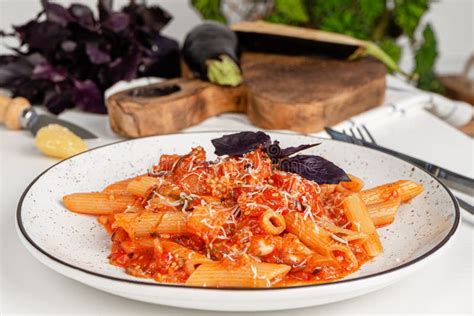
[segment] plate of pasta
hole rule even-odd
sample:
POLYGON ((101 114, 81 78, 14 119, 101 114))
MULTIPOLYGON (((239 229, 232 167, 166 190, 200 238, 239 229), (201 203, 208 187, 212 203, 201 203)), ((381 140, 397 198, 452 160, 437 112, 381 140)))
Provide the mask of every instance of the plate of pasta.
POLYGON ((447 188, 426 172, 397 158, 360 146, 308 136, 287 133, 241 132, 200 132, 159 136, 123 141, 94 149, 60 162, 37 177, 24 192, 17 209, 17 228, 24 245, 37 259, 61 274, 101 290, 132 299, 179 307, 213 310, 246 311, 289 309, 328 303, 364 294, 384 287, 419 269, 449 245, 459 225, 459 207, 447 188))

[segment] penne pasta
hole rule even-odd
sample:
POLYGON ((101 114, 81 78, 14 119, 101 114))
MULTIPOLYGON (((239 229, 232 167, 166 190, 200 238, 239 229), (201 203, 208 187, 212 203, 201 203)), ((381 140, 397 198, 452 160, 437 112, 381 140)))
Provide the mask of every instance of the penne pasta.
POLYGON ((342 239, 347 242, 352 241, 360 240, 361 241, 367 239, 368 235, 362 232, 359 232, 354 230, 343 228, 340 227, 330 223, 324 223, 323 226, 329 233, 336 235, 342 239))
POLYGON ((315 280, 308 281, 306 280, 290 279, 286 279, 274 285, 274 287, 279 288, 295 287, 304 286, 321 283, 321 281, 315 280))
POLYGON ((115 226, 123 228, 128 234, 131 238, 147 236, 151 234, 156 232, 159 225, 163 218, 163 213, 161 212, 157 213, 147 211, 140 213, 123 213, 114 215, 115 221, 115 226))
POLYGON ((156 246, 156 242, 159 238, 137 238, 133 240, 130 239, 120 242, 120 246, 127 254, 131 254, 142 249, 154 249, 156 246))
POLYGON ((253 236, 250 243, 249 252, 251 254, 254 256, 260 257, 268 255, 273 252, 276 248, 277 246, 275 241, 276 237, 270 236, 253 236))
POLYGON ((314 253, 309 257, 307 261, 307 265, 306 269, 310 269, 311 272, 314 273, 314 270, 322 267, 329 266, 329 267, 337 265, 336 261, 335 261, 334 257, 329 257, 314 253))
POLYGON ((161 234, 186 234, 189 232, 187 227, 188 215, 180 211, 168 211, 164 212, 160 212, 164 215, 160 223, 156 229, 156 233, 161 234))
POLYGON ((158 238, 140 238, 135 240, 136 244, 140 247, 145 248, 155 248, 156 244, 156 241, 158 241, 158 238))
MULTIPOLYGON (((317 256, 322 256, 316 253, 301 242, 298 237, 290 233, 288 233, 281 238, 281 243, 278 247, 279 248, 277 253, 275 256, 277 257, 279 262, 292 266, 297 266, 302 267, 306 266, 305 260, 307 262, 308 257, 317 256)), ((275 238, 279 238, 281 237, 272 237, 275 238)))
POLYGON ((159 163, 159 169, 165 171, 170 171, 176 163, 181 157, 182 156, 174 154, 168 155, 169 154, 165 154, 161 155, 159 163))
POLYGON ((412 181, 406 180, 400 180, 395 182, 378 186, 374 188, 362 191, 361 191, 360 195, 362 199, 366 205, 375 204, 381 203, 386 201, 391 198, 398 197, 400 198, 401 202, 406 202, 413 198, 419 194, 423 191, 423 186, 412 181))
POLYGON ((350 248, 341 244, 332 244, 330 247, 332 253, 337 259, 337 253, 334 252, 339 252, 343 254, 344 258, 350 262, 350 268, 353 269, 357 269, 359 266, 359 264, 356 257, 350 248))
POLYGON ((138 213, 145 212, 146 210, 146 209, 139 205, 133 205, 128 207, 127 207, 124 212, 127 213, 138 213))
POLYGON ((324 185, 320 185, 321 193, 323 195, 328 195, 333 194, 336 190, 338 185, 334 184, 322 184, 324 185))
POLYGON ((263 263, 256 262, 235 267, 215 262, 217 263, 205 263, 199 266, 191 275, 186 282, 186 285, 190 286, 213 287, 247 287, 251 288, 262 287, 269 287, 281 281, 290 270, 290 266, 281 264, 263 263))
POLYGON ((400 205, 401 201, 400 197, 396 197, 388 200, 384 202, 373 204, 367 206, 369 214, 373 222, 376 227, 381 227, 390 224, 394 221, 396 214, 400 205))
POLYGON ((204 206, 199 206, 194 209, 187 223, 187 227, 190 232, 200 237, 206 241, 210 241, 217 237, 221 230, 224 224, 230 216, 231 214, 230 210, 226 208, 221 208, 215 207, 211 205, 206 205, 204 206))
POLYGON ((164 251, 170 253, 174 256, 179 259, 185 260, 185 266, 187 270, 188 274, 190 274, 200 265, 204 263, 214 262, 204 255, 183 246, 174 242, 169 241, 162 239, 160 243, 164 251))
POLYGON ((298 265, 304 266, 303 262, 307 260, 307 258, 315 254, 315 252, 302 243, 294 234, 289 233, 282 236, 274 236, 270 235, 260 236, 253 236, 250 244, 249 253, 258 257, 264 257, 271 254, 272 258, 277 262, 293 266, 298 265))
POLYGON ((148 195, 155 186, 157 186, 163 181, 162 178, 156 177, 145 176, 143 177, 139 177, 129 182, 126 189, 129 193, 133 194, 140 197, 144 197, 148 195))
POLYGON ((346 182, 341 182, 337 185, 336 190, 339 192, 357 192, 361 191, 364 185, 364 182, 359 178, 353 175, 350 174, 348 175, 351 180, 346 182))
POLYGON ((420 194, 423 190, 423 186, 412 181, 405 180, 401 180, 396 182, 397 184, 397 189, 398 197, 400 198, 401 202, 407 202, 415 197, 420 194))
POLYGON ((102 192, 127 192, 127 187, 129 183, 139 177, 133 177, 131 178, 130 178, 113 183, 104 188, 102 192))
POLYGON ((148 200, 146 207, 148 210, 159 211, 179 211, 182 203, 182 201, 174 199, 174 198, 166 196, 164 196, 155 192, 152 198, 148 200))
POLYGON ((368 235, 368 238, 363 242, 363 246, 369 256, 373 257, 377 255, 383 251, 381 243, 375 228, 374 224, 371 219, 366 206, 358 194, 352 194, 344 199, 343 206, 345 214, 347 218, 352 225, 352 228, 364 233, 368 235))
POLYGON ((311 249, 325 256, 330 256, 331 252, 329 246, 331 240, 328 232, 324 228, 320 227, 314 222, 309 219, 310 218, 305 219, 300 213, 296 212, 291 212, 284 215, 286 226, 287 231, 295 235, 307 246, 311 249))
POLYGON ((129 206, 133 204, 137 200, 134 196, 126 194, 114 193, 73 193, 75 194, 70 194, 63 197, 63 202, 66 208, 70 211, 83 214, 98 215, 105 215, 115 213, 122 212, 129 206))
POLYGON ((278 235, 282 233, 286 228, 286 225, 284 217, 282 215, 278 214, 271 210, 267 210, 261 215, 260 220, 260 226, 262 230, 269 234, 274 235, 278 235))
POLYGON ((186 233, 186 215, 181 212, 154 212, 147 211, 140 213, 124 213, 115 215, 115 226, 123 228, 132 238, 137 237, 149 236, 149 235, 154 233, 161 234, 179 234, 186 233))

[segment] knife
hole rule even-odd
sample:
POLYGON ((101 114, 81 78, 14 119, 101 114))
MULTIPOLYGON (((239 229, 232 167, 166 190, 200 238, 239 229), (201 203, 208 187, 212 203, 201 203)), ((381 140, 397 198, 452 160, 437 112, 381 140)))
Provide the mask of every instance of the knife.
POLYGON ((437 178, 446 185, 454 189, 472 196, 474 195, 474 179, 461 175, 436 165, 411 156, 395 151, 361 139, 356 138, 334 130, 330 128, 325 128, 326 132, 334 139, 346 142, 363 144, 361 145, 398 157, 415 165, 426 171, 437 178))
POLYGON ((43 127, 52 124, 58 124, 68 129, 82 139, 90 139, 97 138, 96 135, 77 125, 57 118, 49 115, 38 114, 31 106, 28 100, 24 98, 18 97, 12 99, 2 98, 0 105, 0 122, 4 122, 7 128, 12 129, 27 129, 34 135, 43 127))
POLYGON ((46 115, 41 115, 37 114, 33 108, 29 108, 24 110, 21 115, 20 120, 22 128, 27 129, 35 136, 39 129, 50 124, 58 124, 68 129, 78 136, 83 139, 93 139, 98 137, 96 135, 81 127, 75 124, 57 118, 52 116, 46 115))

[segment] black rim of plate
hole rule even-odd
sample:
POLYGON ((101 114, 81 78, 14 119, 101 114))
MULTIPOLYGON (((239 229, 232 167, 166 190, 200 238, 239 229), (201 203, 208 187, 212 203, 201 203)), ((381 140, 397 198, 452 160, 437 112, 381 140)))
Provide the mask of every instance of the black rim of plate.
POLYGON ((273 288, 242 288, 230 287, 226 288, 212 287, 187 286, 183 284, 174 284, 146 282, 115 277, 91 271, 74 265, 64 261, 52 255, 35 243, 35 241, 29 236, 24 227, 21 214, 23 201, 31 188, 40 178, 50 170, 63 163, 78 156, 106 147, 125 142, 130 142, 141 139, 150 138, 158 138, 162 136, 171 136, 218 133, 222 134, 239 132, 242 130, 228 130, 224 131, 183 132, 163 135, 157 135, 149 136, 133 139, 126 139, 99 146, 73 156, 59 162, 48 168, 38 175, 28 186, 23 193, 19 201, 17 208, 17 224, 20 231, 29 244, 42 254, 54 261, 69 268, 94 276, 114 281, 126 282, 132 284, 149 286, 168 287, 187 289, 213 290, 228 291, 269 291, 288 290, 302 288, 327 286, 358 281, 373 278, 391 273, 397 271, 421 261, 433 254, 444 246, 451 238, 458 229, 460 220, 460 210, 457 201, 451 191, 440 181, 426 171, 404 160, 376 150, 359 145, 331 139, 327 139, 309 135, 287 132, 280 132, 268 131, 269 133, 287 135, 302 136, 317 139, 323 141, 337 142, 364 148, 401 161, 425 173, 439 184, 449 194, 455 209, 455 218, 452 227, 445 237, 435 246, 426 253, 403 264, 393 268, 368 275, 349 279, 341 279, 336 281, 314 284, 310 284, 287 287, 273 288))

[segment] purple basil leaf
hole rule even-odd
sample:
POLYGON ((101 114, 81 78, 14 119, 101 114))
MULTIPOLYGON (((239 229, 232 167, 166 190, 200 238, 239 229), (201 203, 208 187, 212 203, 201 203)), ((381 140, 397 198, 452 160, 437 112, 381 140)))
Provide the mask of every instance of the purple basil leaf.
POLYGON ((8 55, 0 55, 0 66, 4 66, 17 61, 18 60, 22 58, 22 56, 8 55))
POLYGON ((296 147, 290 147, 282 149, 280 145, 279 141, 276 140, 266 148, 267 153, 270 158, 271 158, 273 163, 278 163, 279 160, 284 158, 288 158, 289 156, 293 155, 298 152, 314 147, 320 144, 321 143, 310 144, 306 144, 300 145, 296 147))
POLYGON ((100 20, 105 20, 108 16, 108 15, 112 13, 113 9, 113 0, 98 0, 98 8, 99 16, 100 20))
POLYGON ((150 6, 138 5, 134 3, 131 3, 123 9, 123 12, 129 14, 133 23, 137 25, 139 28, 145 32, 156 33, 160 32, 163 27, 170 22, 172 18, 171 15, 159 7, 157 6, 150 6))
POLYGON ((74 84, 75 88, 72 97, 73 102, 79 107, 84 110, 89 112, 102 113, 106 113, 106 109, 104 104, 103 95, 101 91, 94 82, 90 80, 82 81, 75 81, 74 84))
POLYGON ((124 30, 129 26, 130 20, 129 16, 127 14, 121 13, 111 13, 103 23, 103 27, 108 29, 114 32, 120 32, 124 30))
POLYGON ((254 150, 261 146, 265 147, 270 144, 271 141, 270 136, 260 131, 258 132, 241 132, 233 134, 223 136, 219 138, 211 140, 211 141, 215 148, 215 154, 219 156, 225 155, 234 156, 239 156, 254 150))
POLYGON ((16 27, 14 27, 20 38, 22 43, 28 45, 29 50, 40 52, 43 56, 48 57, 53 56, 58 47, 66 38, 70 36, 69 30, 56 23, 48 21, 40 22, 32 21, 24 25, 16 27))
POLYGON ((0 56, 0 87, 8 89, 12 92, 13 96, 22 96, 30 100, 30 102, 41 102, 44 92, 50 88, 51 84, 50 82, 43 80, 32 80, 32 71, 35 66, 45 61, 39 54, 33 54, 29 55, 20 55, 16 56, 8 55, 4 55, 0 56))
POLYGON ((23 56, 2 55, 0 58, 0 86, 11 89, 15 84, 16 81, 20 80, 25 77, 30 77, 32 72, 33 67, 29 61, 23 56))
POLYGON ((143 7, 142 16, 144 24, 150 31, 160 32, 164 26, 170 22, 172 18, 166 11, 157 6, 151 6, 149 7, 143 7))
POLYGON ((46 60, 36 53, 29 55, 19 55, 15 56, 11 55, 0 55, 0 87, 10 90, 14 96, 22 96, 30 100, 30 102, 41 102, 44 94, 52 85, 49 81, 41 80, 32 80, 32 72, 34 67, 46 60))
POLYGON ((47 92, 44 103, 46 108, 52 113, 57 115, 64 111, 64 110, 73 106, 72 95, 72 90, 68 89, 69 90, 63 90, 58 89, 47 92))
POLYGON ((123 80, 127 81, 132 79, 136 77, 141 60, 141 52, 137 49, 128 52, 125 56, 118 58, 110 63, 108 69, 106 69, 102 76, 102 81, 108 86, 118 81, 123 80))
POLYGON ((320 145, 320 143, 316 143, 312 144, 306 144, 300 145, 296 147, 289 147, 281 150, 281 157, 288 157, 298 152, 314 147, 320 145))
POLYGON ((66 40, 61 43, 61 47, 65 52, 70 53, 74 51, 76 49, 77 45, 75 42, 68 40, 66 40))
POLYGON ((44 62, 37 65, 33 68, 32 74, 32 78, 33 80, 38 79, 42 79, 51 81, 55 83, 63 81, 67 78, 67 73, 65 69, 62 69, 54 67, 50 64, 48 62, 44 61, 44 62))
POLYGON ((94 64, 98 64, 97 65, 106 63, 110 62, 110 55, 106 52, 102 50, 99 48, 97 43, 93 43, 89 42, 86 45, 86 52, 88 56, 90 61, 94 64))
POLYGON ((42 3, 43 3, 43 7, 47 17, 48 21, 59 24, 60 25, 64 27, 70 22, 74 21, 74 19, 68 11, 62 6, 58 4, 54 3, 50 3, 49 1, 43 0, 42 3))
POLYGON ((298 174, 304 178, 311 180, 319 184, 335 184, 346 181, 350 181, 350 179, 343 169, 340 168, 331 162, 319 156, 309 155, 299 155, 280 161, 280 170, 298 174))
POLYGON ((281 155, 282 149, 279 144, 279 141, 276 140, 272 142, 274 143, 269 144, 266 148, 267 155, 272 159, 272 163, 275 164, 279 162, 279 161, 283 156, 281 155))
POLYGON ((74 17, 77 23, 86 28, 93 30, 95 27, 95 22, 94 15, 90 8, 84 5, 75 3, 71 5, 68 10, 70 14, 74 17))

